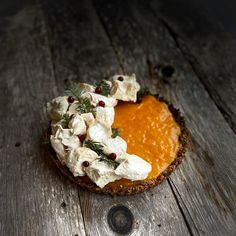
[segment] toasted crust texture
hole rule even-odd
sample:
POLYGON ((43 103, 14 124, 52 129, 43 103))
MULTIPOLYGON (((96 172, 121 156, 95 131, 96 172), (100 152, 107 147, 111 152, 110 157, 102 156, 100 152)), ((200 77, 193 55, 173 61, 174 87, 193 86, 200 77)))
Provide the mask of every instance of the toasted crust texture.
POLYGON ((186 151, 188 137, 188 133, 185 124, 184 119, 181 115, 178 109, 176 109, 162 98, 155 94, 157 100, 165 102, 168 106, 175 120, 181 129, 181 133, 179 137, 180 146, 176 157, 172 163, 162 173, 156 177, 151 179, 140 181, 134 185, 126 186, 120 185, 114 188, 107 186, 103 188, 98 187, 96 184, 90 181, 88 177, 74 177, 67 167, 60 162, 57 158, 53 149, 50 146, 50 152, 53 152, 52 156, 54 162, 62 173, 72 181, 79 185, 81 187, 93 192, 105 194, 109 194, 113 196, 118 195, 131 195, 143 192, 153 187, 158 185, 163 182, 166 178, 170 176, 170 175, 182 161, 183 158, 186 151))

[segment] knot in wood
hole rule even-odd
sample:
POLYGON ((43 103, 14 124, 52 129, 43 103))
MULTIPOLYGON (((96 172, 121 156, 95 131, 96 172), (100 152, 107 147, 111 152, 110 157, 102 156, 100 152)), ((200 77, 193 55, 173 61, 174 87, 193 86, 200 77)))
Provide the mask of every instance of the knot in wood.
POLYGON ((164 65, 158 65, 154 67, 154 73, 158 74, 161 78, 169 78, 174 74, 175 70, 175 68, 171 65, 166 64, 164 65))
POLYGON ((107 217, 110 228, 115 232, 122 235, 126 235, 127 234, 132 230, 134 219, 132 212, 125 206, 121 205, 116 205, 118 206, 113 206, 109 211, 107 217))
POLYGON ((163 67, 161 71, 163 77, 167 77, 167 78, 172 76, 175 70, 173 66, 169 65, 167 65, 163 67))

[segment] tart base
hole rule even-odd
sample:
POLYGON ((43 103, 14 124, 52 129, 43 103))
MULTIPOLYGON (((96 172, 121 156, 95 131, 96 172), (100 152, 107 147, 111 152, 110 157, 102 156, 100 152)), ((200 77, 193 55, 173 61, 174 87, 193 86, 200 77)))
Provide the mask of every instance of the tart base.
POLYGON ((113 196, 118 195, 131 195, 143 192, 153 187, 158 185, 163 182, 166 178, 170 176, 170 175, 182 161, 186 150, 188 137, 187 130, 185 124, 184 119, 181 115, 178 109, 174 108, 173 106, 157 95, 153 95, 160 101, 166 103, 176 122, 180 126, 181 132, 179 138, 180 146, 176 157, 174 160, 161 174, 154 178, 140 181, 134 185, 130 185, 126 186, 120 185, 116 187, 111 188, 110 186, 105 186, 104 188, 100 188, 87 177, 74 177, 67 167, 60 162, 51 146, 50 147, 50 151, 54 153, 52 156, 54 162, 62 173, 68 178, 72 181, 77 184, 81 187, 93 192, 105 194, 109 194, 113 196))

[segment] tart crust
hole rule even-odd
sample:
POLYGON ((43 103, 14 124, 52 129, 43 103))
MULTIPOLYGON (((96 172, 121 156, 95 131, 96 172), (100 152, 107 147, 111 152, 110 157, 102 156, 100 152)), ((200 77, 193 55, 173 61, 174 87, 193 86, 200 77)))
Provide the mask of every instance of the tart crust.
POLYGON ((52 152, 52 158, 54 162, 62 173, 69 179, 77 184, 81 187, 93 192, 107 194, 109 194, 113 196, 118 195, 131 195, 143 192, 153 187, 158 185, 163 182, 166 178, 170 176, 170 175, 182 161, 183 158, 186 151, 188 137, 188 133, 186 128, 184 119, 181 115, 179 110, 175 108, 164 99, 157 95, 153 95, 160 101, 166 103, 176 122, 180 126, 181 132, 179 139, 180 145, 178 150, 177 155, 171 164, 160 174, 156 177, 151 179, 139 181, 134 185, 130 185, 126 186, 120 185, 116 187, 105 186, 104 188, 100 188, 87 177, 74 177, 67 167, 60 162, 51 146, 50 147, 50 152, 52 152))

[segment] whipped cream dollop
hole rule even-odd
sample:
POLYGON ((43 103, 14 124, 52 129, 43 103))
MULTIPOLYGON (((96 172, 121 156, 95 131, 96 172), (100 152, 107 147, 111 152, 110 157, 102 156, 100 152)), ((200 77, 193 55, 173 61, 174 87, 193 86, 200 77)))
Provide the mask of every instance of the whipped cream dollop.
POLYGON ((47 103, 47 109, 48 115, 51 121, 51 134, 50 138, 51 144, 62 164, 66 165, 75 177, 87 175, 96 185, 102 188, 111 182, 124 178, 133 181, 146 179, 152 168, 150 164, 140 157, 134 154, 127 154, 127 142, 119 136, 114 136, 112 126, 115 115, 115 107, 119 100, 129 102, 136 102, 137 98, 137 93, 140 89, 140 86, 134 74, 130 76, 124 75, 116 75, 111 78, 111 81, 105 80, 95 86, 85 83, 81 83, 71 90, 67 90, 67 96, 60 96, 47 103))

